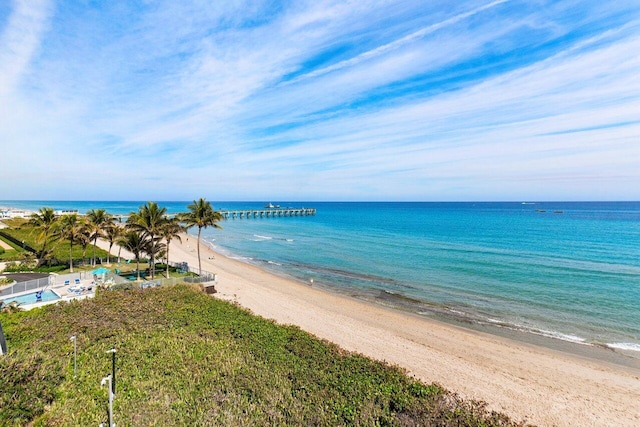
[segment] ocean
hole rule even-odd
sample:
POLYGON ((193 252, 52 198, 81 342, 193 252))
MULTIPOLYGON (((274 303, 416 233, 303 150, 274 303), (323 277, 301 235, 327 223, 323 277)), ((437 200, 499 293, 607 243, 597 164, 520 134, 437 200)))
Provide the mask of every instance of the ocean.
MULTIPOLYGON (((640 358, 640 202, 397 203, 277 202, 283 206, 317 208, 316 216, 276 218, 231 219, 221 222, 223 230, 203 229, 203 238, 224 254, 275 272, 335 292, 430 317, 519 332, 587 345, 610 348, 640 358)), ((137 209, 145 202, 114 202, 0 201, 0 205, 33 210, 47 205, 56 209, 77 209, 82 213, 92 208, 103 208, 113 214, 126 214, 137 209)), ((265 203, 247 202, 211 202, 216 209, 262 209, 265 203)), ((157 202, 171 213, 185 211, 188 202, 157 202)))

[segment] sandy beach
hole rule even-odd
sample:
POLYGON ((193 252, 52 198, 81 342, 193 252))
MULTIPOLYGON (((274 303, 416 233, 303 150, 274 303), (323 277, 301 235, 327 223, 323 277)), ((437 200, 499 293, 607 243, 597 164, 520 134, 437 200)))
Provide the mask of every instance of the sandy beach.
MULTIPOLYGON (((487 402, 490 409, 506 413, 514 419, 544 426, 640 426, 640 370, 592 359, 464 328, 367 303, 314 288, 309 285, 277 276, 256 267, 224 256, 203 245, 201 249, 202 269, 218 274, 217 297, 234 302, 256 314, 283 324, 291 324, 349 350, 405 368, 412 375, 428 383, 435 382, 464 397, 487 402)), ((170 252, 171 261, 187 261, 191 267, 197 267, 196 237, 183 235, 182 242, 172 241, 170 252)))

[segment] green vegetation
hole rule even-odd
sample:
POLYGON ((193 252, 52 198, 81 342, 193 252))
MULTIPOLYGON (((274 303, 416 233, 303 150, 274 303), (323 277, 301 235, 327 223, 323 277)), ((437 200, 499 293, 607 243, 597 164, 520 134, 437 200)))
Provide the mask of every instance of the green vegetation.
MULTIPOLYGON (((115 244, 133 253, 137 264, 141 263, 143 254, 148 257, 153 266, 158 259, 164 259, 164 264, 168 265, 169 245, 172 239, 180 240, 179 234, 194 226, 198 226, 198 242, 201 229, 211 226, 221 228, 216 223, 224 218, 220 213, 214 211, 210 203, 200 199, 187 207, 190 211, 172 218, 167 215, 167 209, 154 202, 148 202, 139 208, 138 212, 131 212, 124 227, 116 223, 115 217, 102 209, 90 209, 85 216, 74 213, 61 215, 56 215, 54 209, 47 207, 41 208, 27 219, 11 219, 2 221, 10 227, 0 233, 7 233, 2 240, 7 240, 14 249, 0 254, 0 261, 35 261, 35 267, 28 265, 29 270, 42 271, 60 271, 66 269, 57 267, 62 264, 67 265, 70 272, 74 272, 74 266, 87 259, 87 246, 92 245, 91 266, 95 267, 98 258, 105 258, 110 264, 111 250, 115 244), (97 242, 101 237, 109 242, 109 251, 105 251, 97 247, 97 242)), ((13 267, 25 272, 27 265, 13 267)), ((157 270, 151 268, 150 274, 153 279, 157 270)), ((199 249, 198 244, 199 269, 201 272, 199 249)), ((117 257, 120 261, 120 248, 117 257)), ((166 276, 170 273, 167 267, 166 276)))
POLYGON ((221 229, 222 227, 217 223, 223 220, 224 218, 220 212, 214 210, 210 202, 203 198, 198 199, 200 200, 194 200, 193 204, 188 206, 189 212, 183 214, 179 217, 185 224, 186 228, 197 227, 198 231, 197 239, 198 271, 202 272, 200 249, 201 231, 211 226, 212 227, 221 229))
POLYGON ((479 426, 514 425, 502 415, 487 412, 481 403, 465 402, 436 385, 426 385, 408 377, 399 369, 343 350, 334 345, 319 340, 295 327, 277 325, 270 321, 254 316, 232 304, 209 297, 194 286, 179 285, 142 291, 102 291, 93 299, 56 304, 27 312, 0 314, 0 320, 7 336, 9 354, 0 358, 0 425, 96 425, 106 420, 107 393, 99 380, 110 373, 110 357, 104 352, 115 345, 117 349, 117 377, 114 417, 118 425, 397 425, 479 426), (69 338, 75 334, 78 338, 78 377, 73 377, 73 345, 69 338))
MULTIPOLYGON (((48 246, 43 248, 42 237, 44 235, 40 227, 23 219, 14 219, 10 221, 5 221, 10 227, 2 230, 3 232, 12 237, 19 242, 24 242, 27 247, 37 248, 37 254, 30 254, 31 257, 40 256, 45 256, 37 267, 42 267, 46 265, 53 266, 63 263, 68 263, 71 248, 71 253, 74 260, 84 259, 86 254, 84 253, 82 245, 75 244, 72 249, 68 240, 56 240, 52 242, 54 234, 47 234, 48 246)), ((4 261, 24 259, 27 252, 21 248, 17 248, 13 258, 4 257, 4 261), (23 254, 19 256, 14 256, 18 253, 23 254)), ((107 252, 99 248, 96 251, 96 255, 103 258, 107 258, 107 252)), ((44 267, 44 269, 33 267, 38 271, 50 271, 44 267)), ((17 247, 14 243, 7 241, 13 248, 17 247)))
MULTIPOLYGON (((0 235, 0 240, 10 246, 13 249, 7 249, 0 247, 0 262, 13 261, 24 259, 25 255, 25 250, 8 239, 0 235)), ((2 231, 7 233, 8 229, 3 229, 2 231)))
MULTIPOLYGON (((132 232, 139 234, 144 242, 142 248, 150 257, 150 261, 151 265, 155 265, 155 259, 164 250, 166 246, 160 242, 163 231, 166 227, 168 221, 165 207, 160 207, 154 202, 149 202, 139 208, 139 212, 132 212, 127 221, 126 228, 132 232)), ((151 271, 151 278, 154 279, 155 271, 151 271)), ((136 259, 140 258, 136 255, 136 259)))

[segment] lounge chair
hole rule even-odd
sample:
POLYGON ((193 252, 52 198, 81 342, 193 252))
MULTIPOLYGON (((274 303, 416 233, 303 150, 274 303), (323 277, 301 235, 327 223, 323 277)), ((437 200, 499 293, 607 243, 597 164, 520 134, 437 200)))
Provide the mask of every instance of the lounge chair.
POLYGON ((64 283, 65 286, 70 286, 70 280, 65 280, 64 283))
POLYGON ((80 284, 80 279, 78 278, 75 279, 75 284, 78 285, 80 284))

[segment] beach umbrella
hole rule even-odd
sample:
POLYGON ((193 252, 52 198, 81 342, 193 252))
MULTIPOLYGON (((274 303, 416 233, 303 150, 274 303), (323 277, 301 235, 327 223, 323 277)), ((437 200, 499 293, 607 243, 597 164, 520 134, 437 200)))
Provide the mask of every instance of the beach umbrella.
POLYGON ((97 275, 103 275, 111 271, 112 270, 110 270, 106 268, 102 267, 93 271, 92 274, 97 275))
POLYGON ((100 280, 104 281, 106 273, 110 273, 108 272, 112 271, 106 268, 102 267, 93 271, 92 273, 94 276, 95 277, 100 277, 100 280))

